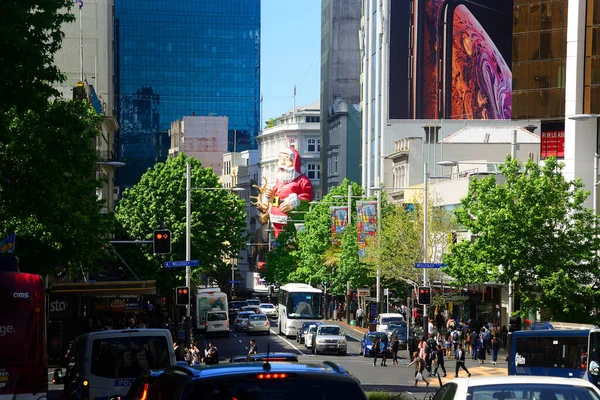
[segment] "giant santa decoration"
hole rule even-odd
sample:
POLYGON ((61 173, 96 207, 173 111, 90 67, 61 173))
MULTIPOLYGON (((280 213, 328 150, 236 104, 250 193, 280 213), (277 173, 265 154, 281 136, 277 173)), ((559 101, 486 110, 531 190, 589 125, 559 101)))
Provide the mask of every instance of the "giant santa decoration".
MULTIPOLYGON (((258 201, 257 207, 262 211, 264 216, 268 216, 273 226, 275 237, 277 237, 288 220, 288 213, 299 205, 302 200, 313 201, 314 193, 311 182, 301 171, 301 158, 296 149, 292 147, 286 147, 279 152, 277 179, 273 187, 265 186, 261 189, 261 194, 266 198, 267 202, 265 203, 258 201)), ((260 220, 266 223, 267 217, 260 220)))

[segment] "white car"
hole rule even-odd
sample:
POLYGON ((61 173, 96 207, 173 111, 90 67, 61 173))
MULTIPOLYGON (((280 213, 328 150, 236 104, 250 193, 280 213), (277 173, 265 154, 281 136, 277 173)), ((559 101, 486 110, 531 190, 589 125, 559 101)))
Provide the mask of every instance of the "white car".
POLYGON ((498 377, 458 378, 450 381, 441 387, 436 393, 432 400, 497 399, 517 399, 554 400, 575 399, 600 400, 600 390, 588 381, 577 378, 566 378, 543 376, 504 376, 498 377))
POLYGON ((228 337, 229 335, 229 322, 228 315, 226 311, 208 311, 206 314, 206 336, 220 334, 224 335, 228 337))
POLYGON ((304 340, 306 349, 307 348, 312 348, 312 338, 316 333, 318 325, 314 324, 310 325, 306 333, 305 334, 305 340, 304 340))
POLYGON ((256 315, 254 312, 250 311, 240 311, 237 315, 234 322, 235 322, 235 326, 234 328, 235 332, 246 331, 247 331, 248 327, 248 319, 250 315, 256 315))
POLYGON ((273 304, 269 303, 261 303, 259 307, 260 312, 270 318, 276 318, 278 317, 276 308, 273 304))

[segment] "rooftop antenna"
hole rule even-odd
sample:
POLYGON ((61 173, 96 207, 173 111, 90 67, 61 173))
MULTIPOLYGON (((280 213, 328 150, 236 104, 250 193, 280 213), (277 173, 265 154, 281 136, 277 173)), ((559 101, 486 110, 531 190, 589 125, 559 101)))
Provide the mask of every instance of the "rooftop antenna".
POLYGON ((265 362, 263 365, 263 369, 266 373, 267 372, 271 370, 271 366, 269 362, 270 347, 270 343, 268 343, 267 346, 267 352, 265 360, 265 362))

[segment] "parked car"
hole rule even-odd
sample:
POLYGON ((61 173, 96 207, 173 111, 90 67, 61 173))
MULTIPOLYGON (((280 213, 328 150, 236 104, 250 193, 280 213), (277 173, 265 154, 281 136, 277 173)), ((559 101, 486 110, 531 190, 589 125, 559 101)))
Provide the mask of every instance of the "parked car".
POLYGON ((168 400, 191 400, 202 399, 206 400, 237 399, 254 399, 258 400, 278 398, 289 400, 304 400, 308 396, 326 400, 348 399, 367 400, 366 396, 357 378, 349 373, 340 365, 330 361, 317 364, 307 364, 296 362, 287 362, 261 363, 257 362, 243 363, 230 363, 211 366, 186 367, 187 372, 166 370, 153 385, 161 392, 149 398, 168 400))
POLYGON ((266 315, 262 314, 256 314, 252 315, 249 315, 247 333, 249 335, 257 333, 262 333, 270 335, 270 323, 266 315))
POLYGON ((320 323, 312 323, 309 327, 305 334, 304 340, 305 346, 305 348, 311 348, 312 346, 312 336, 316 333, 317 327, 322 324, 320 323))
POLYGON ((436 393, 432 400, 477 399, 537 399, 542 400, 575 399, 600 400, 600 390, 588 381, 577 378, 566 378, 543 376, 499 376, 495 377, 461 378, 454 379, 442 386, 436 393))
POLYGON ((234 322, 235 323, 234 330, 237 332, 242 332, 242 331, 246 332, 248 329, 248 317, 251 315, 255 315, 255 313, 251 311, 242 311, 237 313, 237 315, 234 322))
MULTIPOLYGON (((279 352, 269 352, 268 355, 268 362, 298 362, 298 355, 293 353, 279 352)), ((267 353, 259 353, 248 356, 249 355, 241 355, 235 356, 230 359, 230 363, 243 362, 263 362, 267 361, 267 353)))
POLYGON ((269 318, 277 318, 278 316, 277 310, 275 306, 273 304, 269 303, 261 303, 259 307, 259 311, 264 314, 269 318))
POLYGON ((305 343, 305 335, 310 325, 315 324, 312 322, 304 322, 298 329, 297 331, 296 340, 298 343, 305 343))
POLYGON ((229 321, 228 317, 227 312, 223 311, 210 311, 206 313, 206 336, 218 334, 229 336, 229 321))
MULTIPOLYGON (((383 332, 366 332, 363 336, 360 342, 360 354, 365 357, 369 357, 373 356, 372 350, 373 338, 378 337, 380 341, 382 337, 387 335, 383 332)), ((391 353, 389 349, 389 340, 388 343, 387 353, 391 356, 391 353)))
POLYGON ((312 351, 314 354, 318 354, 322 352, 333 352, 342 355, 347 355, 347 342, 346 337, 339 325, 330 325, 322 324, 317 328, 316 333, 312 337, 312 351))

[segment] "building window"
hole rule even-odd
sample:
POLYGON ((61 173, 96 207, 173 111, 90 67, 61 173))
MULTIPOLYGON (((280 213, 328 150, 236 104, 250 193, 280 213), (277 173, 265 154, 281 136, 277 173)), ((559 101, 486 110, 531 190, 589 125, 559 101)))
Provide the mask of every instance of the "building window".
POLYGON ((318 116, 307 116, 306 118, 306 122, 313 123, 319 123, 320 121, 320 117, 318 116))
POLYGON ((310 163, 308 164, 307 165, 307 177, 311 180, 321 179, 320 178, 320 164, 310 163))
POLYGON ((307 152, 313 153, 318 152, 316 153, 320 152, 320 139, 307 139, 307 152))
POLYGON ((338 160, 337 156, 336 156, 333 161, 334 161, 333 172, 335 174, 339 173, 338 172, 338 160))

